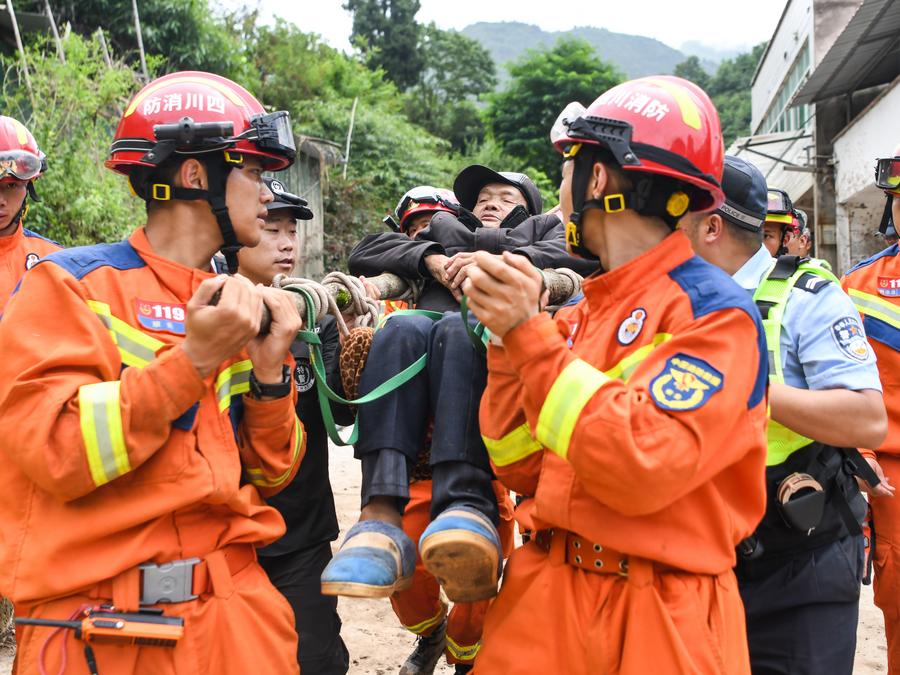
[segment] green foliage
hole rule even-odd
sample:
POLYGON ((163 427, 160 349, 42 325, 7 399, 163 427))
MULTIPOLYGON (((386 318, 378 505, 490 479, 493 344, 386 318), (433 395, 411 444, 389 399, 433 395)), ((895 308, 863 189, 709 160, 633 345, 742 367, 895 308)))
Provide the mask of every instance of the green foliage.
POLYGON ((675 66, 673 74, 688 80, 696 84, 706 91, 709 87, 710 77, 702 66, 697 56, 691 56, 675 66))
POLYGON ((553 152, 548 139, 548 133, 563 107, 570 101, 578 101, 587 106, 603 92, 622 81, 622 76, 615 68, 596 57, 591 46, 582 40, 559 41, 551 51, 529 51, 526 57, 509 68, 511 79, 506 89, 492 97, 487 112, 487 119, 495 137, 507 152, 555 179, 559 177, 559 157, 553 152))
POLYGON ((698 59, 693 56, 676 66, 675 74, 685 78, 700 86, 709 93, 719 113, 723 136, 726 148, 738 137, 750 135, 751 109, 751 83, 754 72, 765 48, 765 43, 760 43, 749 52, 721 62, 714 76, 710 77, 702 68, 698 59))
POLYGON ((129 194, 125 178, 117 175, 103 166, 123 105, 137 87, 132 71, 121 63, 114 63, 112 68, 107 67, 96 41, 71 34, 65 44, 67 63, 60 62, 52 45, 36 45, 27 51, 36 108, 32 110, 27 90, 17 77, 17 60, 0 56, 0 65, 7 74, 2 85, 4 113, 20 120, 30 129, 48 158, 48 173, 35 183, 42 202, 32 204, 25 222, 28 227, 67 246, 117 240, 143 221, 143 204, 129 194))
POLYGON ((348 0, 342 7, 353 13, 352 41, 361 47, 370 67, 383 70, 388 78, 404 91, 417 82, 425 62, 419 45, 421 27, 414 19, 420 7, 419 0, 348 0))
POLYGON ((495 67, 490 55, 479 43, 455 31, 444 31, 432 23, 424 28, 420 45, 424 60, 424 66, 419 81, 407 94, 407 114, 413 122, 422 126, 438 137, 448 140, 455 151, 464 151, 480 144, 484 140, 485 131, 480 112, 474 103, 479 97, 493 90, 496 84, 495 67))
MULTIPOLYGON (((179 70, 202 70, 217 73, 242 82, 253 78, 249 63, 239 43, 225 22, 211 12, 207 0, 141 0, 138 5, 144 47, 147 54, 165 54, 164 73, 179 70)), ((73 30, 83 35, 90 35, 101 26, 115 56, 123 58, 134 68, 139 70, 138 48, 131 2, 120 0, 51 0, 50 4, 59 27, 70 21, 73 30)), ((44 0, 29 0, 17 4, 24 10, 44 12, 44 0)))

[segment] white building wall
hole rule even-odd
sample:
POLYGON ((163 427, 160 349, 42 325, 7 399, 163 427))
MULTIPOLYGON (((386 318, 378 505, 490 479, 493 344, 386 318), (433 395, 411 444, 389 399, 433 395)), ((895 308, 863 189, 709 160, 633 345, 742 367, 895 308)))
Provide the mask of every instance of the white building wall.
POLYGON ((754 80, 751 93, 751 128, 754 134, 768 132, 758 128, 779 88, 807 38, 812 42, 813 16, 813 0, 788 0, 783 16, 754 80))
POLYGON ((872 235, 881 219, 885 201, 883 193, 874 187, 874 164, 877 157, 889 156, 900 141, 900 118, 897 113, 900 108, 900 77, 893 84, 834 139, 835 179, 837 210, 836 231, 840 269, 844 271, 852 264, 882 248, 881 241, 872 235))

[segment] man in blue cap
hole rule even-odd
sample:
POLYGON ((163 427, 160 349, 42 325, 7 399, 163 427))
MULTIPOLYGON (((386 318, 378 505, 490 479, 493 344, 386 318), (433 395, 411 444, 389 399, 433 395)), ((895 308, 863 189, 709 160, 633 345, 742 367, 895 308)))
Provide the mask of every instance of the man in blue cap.
POLYGON ((752 294, 763 316, 770 362, 769 390, 770 412, 766 476, 767 512, 755 533, 740 544, 736 571, 746 609, 751 664, 754 673, 851 673, 854 659, 860 583, 864 570, 864 544, 861 525, 867 506, 855 479, 858 475, 869 493, 890 496, 894 488, 878 478, 881 473, 873 454, 863 459, 855 447, 878 447, 886 432, 886 418, 877 369, 857 312, 835 278, 820 262, 787 255, 774 260, 761 241, 767 210, 767 185, 758 169, 740 158, 726 156, 723 186, 727 200, 721 208, 682 224, 697 254, 731 274, 734 280, 752 294))

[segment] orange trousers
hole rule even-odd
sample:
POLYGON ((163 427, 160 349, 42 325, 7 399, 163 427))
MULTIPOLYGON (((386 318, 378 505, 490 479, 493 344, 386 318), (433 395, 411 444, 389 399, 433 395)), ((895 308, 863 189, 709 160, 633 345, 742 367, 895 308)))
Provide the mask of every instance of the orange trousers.
MULTIPOLYGON (((888 671, 890 675, 900 675, 900 497, 886 498, 872 497, 870 501, 875 532, 874 587, 875 604, 883 611, 888 650, 888 671)), ((885 474, 895 486, 900 484, 900 457, 880 453, 878 460, 885 474)))
MULTIPOLYGON (((429 635, 448 612, 440 597, 440 587, 436 580, 423 566, 421 557, 417 557, 411 588, 392 595, 391 601, 395 614, 406 629, 418 635, 429 635)), ((455 603, 447 616, 447 647, 445 652, 448 663, 471 663, 479 651, 484 619, 491 600, 469 603, 455 603)), ((414 481, 410 486, 410 499, 403 516, 403 531, 416 543, 430 522, 431 493, 432 481, 414 481)), ((512 513, 512 505, 508 492, 495 480, 493 484, 498 501, 500 517, 499 531, 504 557, 510 556, 514 543, 514 523, 512 513)))
MULTIPOLYGON (((185 622, 184 636, 174 648, 146 646, 125 646, 97 644, 93 646, 100 675, 244 675, 248 673, 298 675, 297 644, 293 612, 285 599, 271 584, 259 564, 254 562, 230 577, 226 572, 215 579, 212 593, 203 595, 195 601, 161 606, 166 616, 181 616, 185 622)), ((49 675, 85 675, 89 674, 81 642, 68 630, 56 632, 52 627, 21 626, 16 629, 18 646, 14 675, 39 675, 42 649, 44 671, 49 675)), ((16 605, 17 616, 50 619, 68 619, 84 607, 113 602, 113 597, 102 597, 104 590, 93 589, 82 595, 69 596, 31 606, 16 605)), ((132 597, 137 598, 137 584, 135 575, 132 597)), ((127 605, 118 599, 117 606, 124 609, 127 605)), ((134 611, 136 604, 126 608, 134 611)))
POLYGON ((487 615, 481 649, 473 671, 476 675, 512 675, 540 673, 564 673, 568 675, 682 675, 687 674, 750 675, 744 611, 735 577, 731 570, 718 576, 655 572, 651 563, 640 559, 629 561, 629 577, 585 571, 565 563, 564 550, 555 540, 549 554, 531 542, 515 550, 505 568, 502 586, 487 615))

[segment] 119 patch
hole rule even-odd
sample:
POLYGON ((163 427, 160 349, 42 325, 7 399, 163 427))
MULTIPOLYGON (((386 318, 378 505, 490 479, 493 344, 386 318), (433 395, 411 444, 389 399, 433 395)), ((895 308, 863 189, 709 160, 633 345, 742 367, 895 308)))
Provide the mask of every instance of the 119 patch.
POLYGON ((678 353, 667 360, 662 370, 650 383, 650 394, 657 406, 663 409, 675 411, 688 411, 696 409, 705 404, 711 396, 723 388, 724 376, 706 361, 683 353, 678 353))
POLYGON ((884 297, 900 297, 900 278, 879 276, 877 283, 877 292, 884 297))
POLYGON ((854 317, 844 317, 833 323, 831 328, 834 340, 839 349, 848 356, 857 361, 863 362, 869 359, 869 347, 863 330, 858 320, 854 317))
POLYGON ((171 303, 136 299, 135 308, 138 321, 142 327, 155 331, 163 331, 179 335, 185 335, 186 305, 179 303, 171 303))

